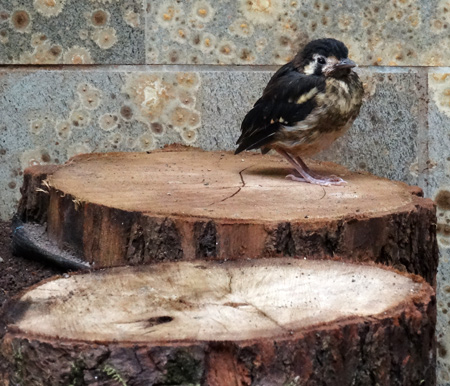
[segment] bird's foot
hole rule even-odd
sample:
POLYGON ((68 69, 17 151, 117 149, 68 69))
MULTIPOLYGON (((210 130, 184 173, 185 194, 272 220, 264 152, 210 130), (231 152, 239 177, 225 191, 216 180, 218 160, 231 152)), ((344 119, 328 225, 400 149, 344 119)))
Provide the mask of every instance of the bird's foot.
POLYGON ((285 177, 294 181, 303 182, 319 185, 324 186, 342 186, 346 184, 347 184, 347 182, 341 178, 333 175, 328 177, 320 176, 316 175, 315 177, 309 176, 307 178, 301 177, 291 174, 290 174, 285 177))
POLYGON ((301 182, 307 182, 304 178, 300 177, 297 176, 293 174, 286 175, 285 179, 290 179, 294 181, 301 182))
POLYGON ((347 182, 341 178, 333 175, 328 177, 323 176, 309 169, 302 159, 298 156, 294 156, 289 153, 285 150, 281 149, 276 149, 282 156, 286 158, 288 162, 294 166, 295 170, 299 175, 290 174, 285 177, 295 181, 303 182, 325 186, 341 186, 346 184, 347 182))

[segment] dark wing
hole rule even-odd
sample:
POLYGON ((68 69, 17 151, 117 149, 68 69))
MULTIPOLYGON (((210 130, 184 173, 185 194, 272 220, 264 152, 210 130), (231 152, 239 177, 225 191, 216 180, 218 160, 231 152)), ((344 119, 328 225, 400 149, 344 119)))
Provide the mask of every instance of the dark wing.
POLYGON ((308 95, 316 87, 318 92, 323 91, 325 87, 325 81, 322 77, 302 74, 297 71, 290 62, 279 69, 273 76, 264 90, 263 95, 255 104, 253 108, 247 114, 242 123, 241 128, 242 133, 237 142, 238 146, 235 152, 235 155, 245 150, 249 150, 259 148, 270 143, 277 131, 281 129, 282 125, 287 126, 293 125, 297 122, 304 120, 316 105, 314 97, 307 98, 301 103, 297 103, 300 97, 308 95))

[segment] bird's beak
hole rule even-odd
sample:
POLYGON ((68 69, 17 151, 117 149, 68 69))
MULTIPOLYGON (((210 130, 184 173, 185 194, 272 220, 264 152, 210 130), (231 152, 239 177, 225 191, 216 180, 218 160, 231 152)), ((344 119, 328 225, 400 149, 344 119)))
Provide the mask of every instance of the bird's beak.
POLYGON ((346 58, 344 59, 343 59, 338 63, 335 65, 335 69, 339 70, 341 69, 348 68, 352 68, 357 66, 357 64, 353 61, 347 58, 346 58))

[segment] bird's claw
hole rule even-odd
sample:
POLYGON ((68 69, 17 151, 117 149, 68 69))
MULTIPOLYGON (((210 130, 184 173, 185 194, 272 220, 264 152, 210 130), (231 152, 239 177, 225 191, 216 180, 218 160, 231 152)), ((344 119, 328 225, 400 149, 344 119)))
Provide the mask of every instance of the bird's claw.
POLYGON ((347 182, 341 178, 336 176, 325 177, 319 178, 315 178, 311 177, 307 179, 303 177, 299 177, 295 175, 291 174, 290 174, 285 177, 288 179, 299 182, 305 182, 322 186, 342 186, 346 184, 347 184, 347 182))
POLYGON ((328 177, 323 177, 323 180, 331 182, 334 185, 338 186, 342 186, 346 184, 347 184, 347 182, 341 178, 337 176, 333 175, 332 175, 328 177))

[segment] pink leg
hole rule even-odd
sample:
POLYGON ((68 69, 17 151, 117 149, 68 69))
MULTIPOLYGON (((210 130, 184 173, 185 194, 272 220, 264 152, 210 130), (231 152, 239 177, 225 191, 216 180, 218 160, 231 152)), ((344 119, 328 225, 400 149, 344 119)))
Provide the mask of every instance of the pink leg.
POLYGON ((286 178, 289 178, 295 181, 304 182, 326 186, 340 186, 346 184, 346 181, 340 178, 335 176, 326 177, 318 174, 309 169, 302 159, 299 156, 295 157, 291 155, 284 150, 280 149, 276 150, 287 159, 289 163, 293 165, 295 169, 300 175, 300 177, 296 176, 292 174, 287 175, 286 178))

